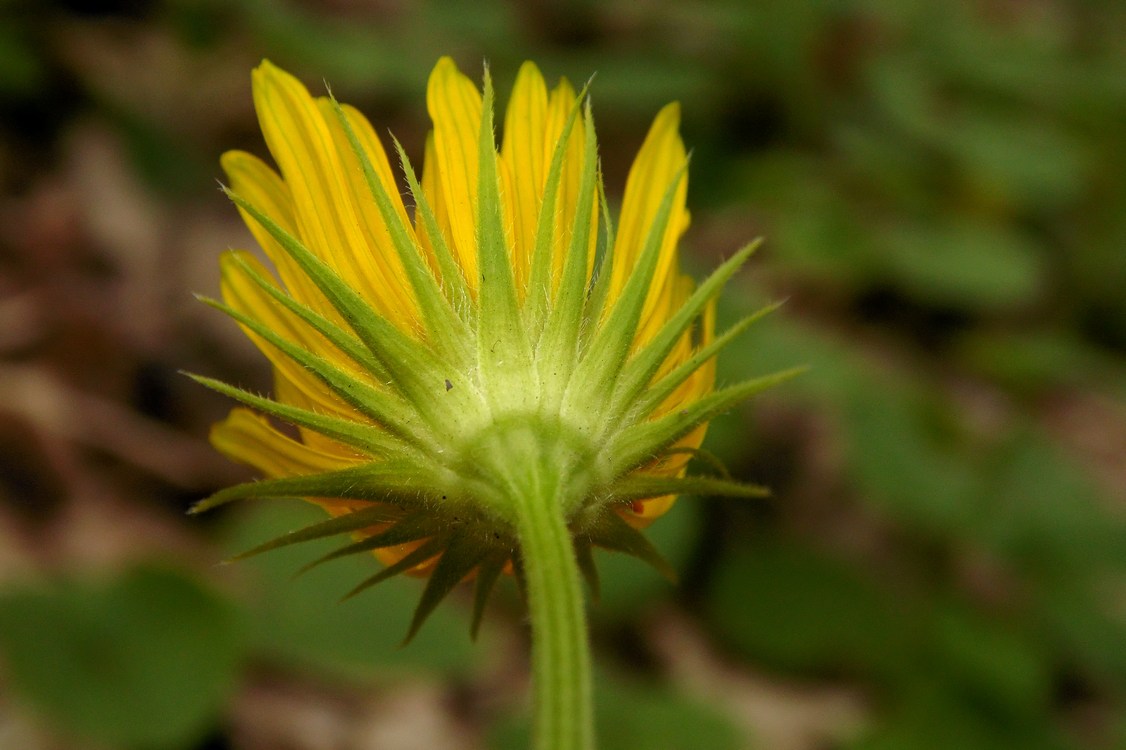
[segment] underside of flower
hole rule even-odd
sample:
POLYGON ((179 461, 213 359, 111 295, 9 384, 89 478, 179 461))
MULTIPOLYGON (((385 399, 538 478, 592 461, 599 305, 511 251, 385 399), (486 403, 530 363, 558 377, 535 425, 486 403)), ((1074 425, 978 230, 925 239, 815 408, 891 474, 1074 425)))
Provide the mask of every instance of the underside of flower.
POLYGON ((195 507, 196 512, 238 499, 300 497, 325 507, 330 518, 259 546, 246 555, 308 540, 349 533, 353 540, 322 560, 374 550, 387 565, 352 593, 402 572, 429 574, 410 634, 460 581, 476 576, 475 630, 491 587, 504 570, 523 576, 528 516, 544 498, 561 514, 583 574, 596 590, 593 546, 634 554, 672 575, 640 530, 682 493, 760 497, 765 490, 718 475, 686 476, 710 418, 793 374, 793 370, 715 390, 714 356, 769 308, 714 336, 714 299, 754 249, 738 251, 698 287, 678 270, 677 243, 686 226, 687 156, 677 131, 679 110, 672 104, 658 115, 632 169, 616 227, 604 197, 590 106, 565 81, 550 92, 533 64, 522 67, 506 112, 502 147, 495 147, 492 86, 486 71, 483 94, 445 57, 431 75, 427 100, 434 126, 420 179, 395 142, 413 213, 407 211, 381 141, 362 114, 329 98, 313 98, 297 80, 265 61, 253 74, 258 116, 279 173, 251 155, 232 151, 222 161, 231 183, 228 191, 274 268, 245 252, 230 252, 222 260, 222 301, 205 300, 234 318, 275 365, 275 393, 269 399, 205 377, 196 380, 243 403, 212 431, 216 447, 270 477, 220 491, 195 507))

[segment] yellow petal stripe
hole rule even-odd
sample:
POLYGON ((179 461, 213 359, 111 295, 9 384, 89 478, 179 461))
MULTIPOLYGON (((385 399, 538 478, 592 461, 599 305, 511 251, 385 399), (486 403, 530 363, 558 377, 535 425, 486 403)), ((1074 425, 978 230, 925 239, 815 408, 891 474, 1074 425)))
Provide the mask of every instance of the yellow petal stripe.
MULTIPOLYGON (((573 229, 573 219, 577 212, 585 139, 584 128, 577 124, 572 130, 566 146, 556 209, 557 213, 552 259, 553 279, 557 285, 561 277, 573 229)), ((550 94, 544 143, 546 164, 549 164, 566 122, 575 104, 576 94, 569 81, 563 78, 550 94)), ((598 220, 598 210, 592 213, 592 228, 588 250, 588 276, 593 268, 594 258, 593 250, 597 242, 597 233, 593 230, 598 220)))
MULTIPOLYGON (((686 152, 678 132, 680 112, 678 104, 674 103, 663 108, 656 118, 634 162, 628 178, 615 240, 613 269, 608 298, 611 302, 617 298, 624 286, 644 247, 650 228, 665 194, 686 163, 686 152)), ((676 189, 669 223, 661 244, 658 264, 642 314, 642 326, 636 343, 643 343, 658 329, 664 319, 653 315, 654 309, 668 291, 666 283, 677 276, 676 249, 678 239, 687 227, 688 217, 684 207, 687 193, 687 180, 685 176, 676 189)))
MULTIPOLYGON (((257 157, 242 151, 230 151, 221 156, 221 165, 228 177, 231 189, 270 216, 284 229, 292 235, 298 232, 289 188, 277 173, 257 157)), ((327 301, 312 281, 297 265, 266 230, 249 216, 243 209, 239 208, 242 217, 269 259, 275 266, 281 279, 293 297, 339 325, 340 319, 334 307, 327 301)))
POLYGON ((452 59, 443 56, 430 76, 427 93, 427 104, 434 127, 434 152, 435 166, 453 241, 453 250, 466 274, 471 291, 477 288, 476 208, 478 175, 478 140, 482 107, 481 96, 474 84, 458 70, 452 59))
POLYGON ((513 232, 513 268, 517 289, 523 291, 527 282, 546 174, 545 159, 550 159, 545 143, 548 96, 544 80, 537 67, 532 62, 525 62, 520 69, 506 113, 501 158, 512 176, 513 232))
POLYGON ((232 410, 225 420, 213 426, 210 436, 211 443, 230 458, 253 467, 270 477, 298 476, 341 469, 361 462, 358 457, 351 458, 323 452, 287 436, 272 426, 267 419, 245 408, 239 407, 232 410))
MULTIPOLYGON (((434 213, 438 227, 448 246, 451 244, 452 232, 445 203, 445 192, 438 175, 437 161, 434 142, 434 134, 432 130, 428 135, 425 146, 422 175, 420 185, 424 197, 434 213)), ((428 257, 435 257, 434 247, 436 240, 430 237, 425 228, 421 212, 416 212, 415 221, 416 233, 424 250, 428 257)))
POLYGON ((399 279, 389 278, 372 258, 376 251, 362 229, 348 177, 349 171, 344 168, 331 128, 317 104, 298 80, 265 61, 253 74, 253 90, 256 109, 266 142, 291 192, 297 226, 306 245, 327 262, 382 315, 405 329, 412 329, 416 314, 413 302, 401 303, 410 286, 399 279))

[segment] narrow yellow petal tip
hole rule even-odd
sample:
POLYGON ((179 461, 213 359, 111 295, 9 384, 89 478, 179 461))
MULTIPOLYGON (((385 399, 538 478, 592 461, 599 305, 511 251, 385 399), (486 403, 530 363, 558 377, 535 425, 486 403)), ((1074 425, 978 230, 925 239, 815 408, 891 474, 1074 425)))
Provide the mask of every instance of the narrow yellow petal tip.
POLYGON ((545 85, 543 76, 537 65, 531 61, 525 61, 520 67, 517 75, 515 87, 519 87, 522 81, 537 82, 541 85, 545 85))
POLYGON ((665 105, 658 113, 654 119, 651 129, 651 133, 660 133, 670 131, 678 136, 678 132, 681 119, 681 106, 679 101, 674 101, 665 105))
POLYGON ((256 67, 252 69, 252 86, 259 85, 264 78, 284 72, 268 59, 264 58, 256 67))
POLYGON ((220 155, 220 166, 229 177, 232 169, 237 169, 237 167, 247 155, 246 152, 239 150, 229 150, 220 155))
POLYGON ((453 58, 449 56, 443 56, 437 62, 432 70, 428 80, 428 90, 436 86, 462 75, 461 72, 453 58))

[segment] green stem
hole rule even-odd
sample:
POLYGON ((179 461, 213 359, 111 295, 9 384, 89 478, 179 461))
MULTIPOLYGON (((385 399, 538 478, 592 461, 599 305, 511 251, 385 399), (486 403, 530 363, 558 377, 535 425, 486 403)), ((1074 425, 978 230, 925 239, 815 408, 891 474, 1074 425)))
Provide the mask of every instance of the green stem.
POLYGON ((591 662, 579 567, 556 488, 549 482, 536 482, 536 491, 522 496, 517 503, 517 518, 532 629, 532 658, 534 701, 534 749, 539 750, 591 750, 594 746, 591 662))
POLYGON ((532 658, 534 705, 534 750, 594 750, 591 659, 580 570, 567 521, 589 493, 599 466, 597 454, 587 439, 555 422, 532 417, 516 417, 499 421, 474 439, 466 469, 483 478, 482 497, 488 498, 496 513, 510 522, 518 541, 532 631, 532 658))

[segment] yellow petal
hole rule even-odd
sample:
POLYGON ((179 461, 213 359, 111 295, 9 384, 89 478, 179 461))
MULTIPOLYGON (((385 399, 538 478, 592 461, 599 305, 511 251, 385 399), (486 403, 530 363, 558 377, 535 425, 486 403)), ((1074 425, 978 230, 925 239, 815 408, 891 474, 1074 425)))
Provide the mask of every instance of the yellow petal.
POLYGON ((511 181, 508 190, 511 194, 514 251, 513 258, 517 288, 523 290, 528 277, 547 168, 551 155, 545 146, 548 103, 547 89, 541 73, 533 63, 525 62, 520 68, 506 112, 501 156, 511 173, 511 181))
MULTIPOLYGON (((716 361, 714 356, 705 362, 661 403, 653 412, 654 419, 685 407, 711 392, 714 388, 715 380, 716 361)), ((697 349, 709 345, 714 339, 714 332, 716 312, 714 300, 707 305, 699 324, 699 341, 693 344, 689 334, 679 342, 656 376, 658 378, 665 372, 672 369, 690 357, 697 349)), ((703 431, 698 434, 691 432, 688 438, 683 438, 679 444, 697 448, 702 443, 703 431)), ((691 290, 691 281, 682 276, 685 280, 685 289, 691 290)))
MULTIPOLYGON (((697 371, 654 411, 653 419, 678 410, 694 402, 714 389, 715 375, 715 357, 704 363, 697 371)), ((643 528, 670 509, 676 500, 675 495, 667 495, 634 503, 630 509, 621 511, 621 516, 635 528, 643 528)), ((645 469, 645 473, 667 476, 681 476, 685 473, 691 454, 684 453, 669 455, 645 469)), ((690 334, 686 334, 674 349, 655 378, 659 377, 692 356, 697 347, 692 345, 690 334)), ((714 300, 706 307, 700 323, 699 347, 705 347, 714 340, 714 331, 716 310, 714 300)), ((705 422, 675 443, 675 448, 699 449, 708 429, 705 422)), ((680 296, 687 298, 694 286, 688 277, 681 277, 680 296)))
POLYGON ((674 505, 677 495, 666 495, 660 497, 634 502, 629 509, 624 509, 619 513, 625 521, 635 528, 642 529, 647 527, 656 519, 667 512, 674 505))
MULTIPOLYGON (((417 325, 419 315, 410 284, 403 268, 400 256, 392 241, 390 232, 366 179, 363 168, 329 99, 320 97, 316 103, 333 138, 342 169, 343 183, 351 203, 355 208, 356 226, 369 250, 367 267, 380 294, 377 304, 373 305, 382 315, 407 330, 417 325)), ((382 144, 366 118, 353 108, 345 105, 342 109, 378 179, 390 198, 397 215, 406 227, 410 227, 392 171, 382 144)))
POLYGON ((234 460, 253 467, 270 477, 298 476, 341 469, 362 462, 358 456, 345 456, 323 452, 290 438, 272 426, 267 419, 248 409, 239 407, 232 410, 225 420, 214 425, 211 430, 210 441, 215 448, 234 460))
POLYGON ((401 196, 396 177, 382 142, 369 120, 361 112, 351 105, 342 103, 341 107, 365 151, 376 173, 387 192, 395 209, 401 220, 409 225, 409 218, 401 196))
POLYGON ((434 127, 434 160, 448 218, 453 242, 452 250, 462 266, 471 290, 477 287, 476 213, 478 172, 478 142, 482 107, 481 96, 474 84, 459 71, 451 58, 442 57, 430 75, 427 93, 427 105, 434 127))
MULTIPOLYGON (((289 189, 279 175, 259 158, 246 152, 230 151, 221 156, 221 165, 228 177, 231 189, 261 210, 289 233, 296 235, 297 231, 289 189)), ((278 272, 279 276, 293 297, 338 324, 342 322, 335 310, 312 281, 272 236, 243 209, 238 209, 244 221, 278 272)))
POLYGON ((516 246, 516 236, 517 228, 515 222, 520 211, 513 167, 499 154, 496 162, 499 180, 502 215, 506 246, 519 300, 524 300, 530 268, 531 253, 516 246))
MULTIPOLYGON (((444 193, 438 174, 437 159, 435 153, 434 134, 431 130, 426 139, 420 188, 435 217, 439 229, 447 247, 453 252, 453 242, 448 213, 446 209, 444 193)), ((436 239, 429 237, 421 212, 416 211, 415 220, 416 233, 428 257, 436 257, 435 250, 436 239)))
MULTIPOLYGON (((258 321, 285 339, 309 351, 332 360, 335 364, 361 374, 352 362, 292 313, 274 300, 234 262, 234 255, 229 253, 221 256, 221 291, 224 301, 232 308, 258 321)), ((356 411, 332 393, 317 377, 245 326, 240 325, 243 331, 274 365, 277 377, 288 382, 305 397, 299 405, 316 411, 354 419, 361 419, 356 411)), ((271 278, 268 270, 247 252, 240 256, 266 278, 271 278)))
MULTIPOLYGON (((274 398, 282 403, 313 411, 318 410, 315 401, 302 389, 275 367, 274 372, 274 398)), ((303 443, 315 450, 325 454, 346 457, 354 456, 356 452, 353 448, 308 428, 299 426, 297 429, 303 443)))
POLYGON ((372 247, 363 233, 342 163, 330 128, 313 98, 296 78, 265 61, 253 72, 253 90, 256 109, 266 142, 291 193, 297 228, 306 246, 329 264, 380 313, 397 322, 407 318, 407 312, 388 303, 389 294, 371 264, 372 247))
MULTIPOLYGON (((695 287, 694 281, 688 276, 677 273, 675 268, 664 278, 661 287, 654 286, 650 291, 650 305, 643 313, 634 342, 635 348, 647 343, 663 326, 666 321, 686 302, 695 287)), ((681 340, 691 348, 691 333, 686 333, 681 340)))
POLYGON ((270 270, 252 254, 244 251, 229 251, 220 255, 221 290, 224 301, 234 309, 257 320, 286 339, 308 350, 338 360, 339 365, 355 370, 355 366, 323 337, 290 311, 279 304, 246 273, 239 263, 244 263, 277 288, 276 280, 270 270))
MULTIPOLYGON (((566 146, 557 201, 552 252, 552 277, 555 284, 560 281, 574 227, 574 220, 577 211, 585 144, 585 132, 580 119, 573 127, 566 146)), ((576 93, 568 80, 564 77, 550 93, 545 129, 545 163, 549 165, 576 100, 576 93)), ((592 212, 592 228, 588 250, 588 277, 593 268, 595 248, 597 241, 598 210, 592 212)), ((594 201, 597 208, 597 194, 594 201)))
MULTIPOLYGON (((686 163, 686 152, 678 132, 680 110, 678 104, 672 102, 659 112, 630 170, 615 239, 613 267, 608 300, 616 300, 639 258, 665 193, 686 163)), ((663 294, 669 294, 665 284, 677 273, 676 247, 679 237, 687 227, 688 214, 684 207, 687 194, 687 176, 681 178, 675 192, 669 222, 662 239, 657 266, 642 314, 643 324, 650 319, 663 294)))
MULTIPOLYGON (((362 463, 364 459, 324 452, 294 440, 274 428, 267 419, 241 407, 233 410, 225 420, 213 426, 210 435, 212 446, 234 460, 252 467, 270 477, 302 476, 316 473, 339 470, 362 463)), ((340 499, 306 498, 309 502, 322 508, 333 517, 372 506, 370 502, 340 499)), ((410 549, 392 548, 388 551, 375 553, 385 564, 390 564, 409 553, 410 549)), ((383 528, 376 526, 354 536, 358 538, 377 532, 383 528)))

